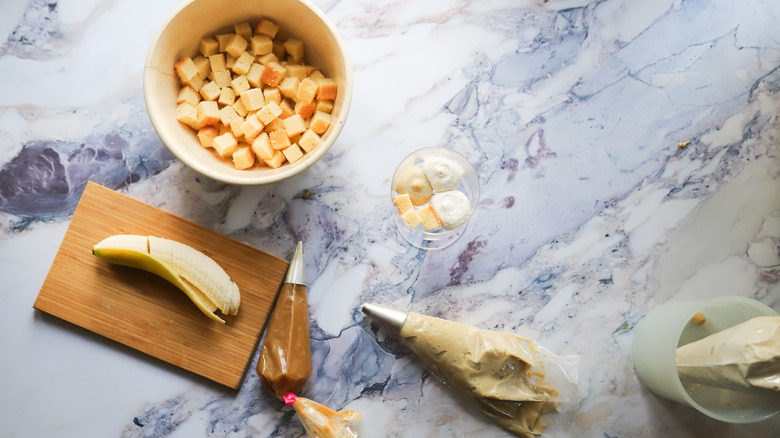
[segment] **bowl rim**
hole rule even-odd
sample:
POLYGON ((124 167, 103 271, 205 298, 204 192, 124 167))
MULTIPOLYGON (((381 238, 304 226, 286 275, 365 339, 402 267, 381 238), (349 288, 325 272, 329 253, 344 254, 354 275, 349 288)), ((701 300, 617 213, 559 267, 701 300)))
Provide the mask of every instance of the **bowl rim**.
POLYGON ((175 139, 161 126, 155 121, 158 117, 163 117, 152 104, 148 87, 152 80, 155 48, 168 27, 178 14, 183 10, 199 0, 186 0, 173 10, 160 25, 151 40, 146 54, 143 75, 143 86, 144 100, 148 117, 156 133, 166 147, 178 160, 198 173, 219 182, 240 186, 248 186, 270 184, 293 177, 303 172, 319 161, 324 154, 328 152, 338 138, 347 120, 352 98, 353 74, 350 57, 345 43, 338 30, 325 13, 309 0, 293 0, 311 11, 328 29, 342 54, 341 61, 344 67, 344 95, 340 110, 344 116, 340 122, 331 124, 329 138, 325 144, 321 144, 310 153, 310 158, 299 164, 286 164, 287 169, 269 174, 262 172, 250 177, 237 177, 218 171, 195 160, 190 159, 187 154, 182 153, 182 149, 170 144, 177 144, 175 139))

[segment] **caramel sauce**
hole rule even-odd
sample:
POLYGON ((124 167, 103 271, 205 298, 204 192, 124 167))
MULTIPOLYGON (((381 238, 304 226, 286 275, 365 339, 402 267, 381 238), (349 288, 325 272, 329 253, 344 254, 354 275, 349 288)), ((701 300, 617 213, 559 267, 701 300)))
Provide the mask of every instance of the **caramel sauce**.
POLYGON ((280 399, 289 393, 298 393, 302 388, 312 372, 307 295, 307 287, 299 284, 286 283, 282 286, 261 347, 261 352, 256 369, 266 389, 280 399))

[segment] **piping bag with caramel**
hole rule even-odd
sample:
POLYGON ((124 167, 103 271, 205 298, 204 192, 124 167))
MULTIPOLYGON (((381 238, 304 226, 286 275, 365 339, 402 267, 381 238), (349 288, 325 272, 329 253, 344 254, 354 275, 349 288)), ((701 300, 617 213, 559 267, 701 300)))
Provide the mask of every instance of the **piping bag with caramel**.
POLYGON ((562 397, 560 389, 570 392, 577 376, 570 364, 566 366, 565 379, 550 378, 562 361, 546 352, 532 340, 514 334, 481 329, 452 321, 409 312, 402 312, 373 304, 364 304, 360 309, 382 328, 399 338, 424 364, 426 368, 454 390, 469 397, 474 406, 505 428, 520 436, 529 437, 542 433, 547 424, 542 416, 559 409, 559 403, 568 397, 562 397))
POLYGON ((357 437, 350 424, 360 419, 360 415, 352 411, 336 412, 312 400, 294 395, 301 390, 312 373, 307 290, 305 281, 302 243, 298 241, 282 285, 266 331, 256 369, 266 390, 295 409, 309 436, 324 438, 350 438, 357 437))
POLYGON ((299 241, 295 249, 282 285, 265 334, 257 367, 257 373, 261 378, 264 386, 271 394, 280 399, 291 392, 300 392, 312 372, 307 294, 307 288, 305 283, 302 245, 299 241))

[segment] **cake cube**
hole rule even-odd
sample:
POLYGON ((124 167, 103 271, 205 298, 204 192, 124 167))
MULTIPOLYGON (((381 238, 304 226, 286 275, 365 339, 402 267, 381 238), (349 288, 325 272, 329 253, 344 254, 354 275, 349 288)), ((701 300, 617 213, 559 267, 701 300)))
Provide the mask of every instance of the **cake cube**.
POLYGON ((208 79, 202 79, 198 74, 188 85, 192 86, 195 90, 196 91, 200 92, 200 89, 204 86, 202 85, 209 81, 208 79))
POLYGON ((221 89, 219 85, 214 81, 210 81, 203 86, 200 91, 200 94, 204 100, 211 101, 215 101, 220 97, 221 93, 221 89))
POLYGON ((281 166, 286 160, 285 155, 280 151, 276 150, 273 155, 271 159, 265 160, 264 161, 269 167, 273 168, 277 168, 281 166))
POLYGON ((285 128, 287 135, 291 137, 303 133, 307 128, 305 121, 300 115, 296 114, 283 120, 285 128))
POLYGON ((240 75, 245 75, 250 69, 256 58, 248 52, 243 52, 238 58, 231 69, 235 74, 240 75))
POLYGON ((274 155, 275 151, 271 145, 269 136, 267 132, 262 132, 252 141, 251 146, 252 150, 256 155, 258 159, 263 160, 270 160, 274 155))
POLYGON ((316 111, 312 118, 310 122, 310 128, 316 133, 321 135, 325 133, 329 127, 331 123, 332 118, 330 114, 319 111, 316 111))
POLYGON ((310 70, 309 71, 308 77, 318 82, 318 84, 321 79, 323 79, 327 78, 322 74, 322 72, 312 66, 308 66, 306 67, 310 70))
POLYGON ((248 41, 252 37, 253 31, 252 33, 252 28, 250 24, 246 22, 234 24, 234 30, 236 34, 241 35, 244 39, 248 41))
POLYGON ((286 68, 287 67, 293 65, 298 65, 305 66, 305 63, 303 59, 296 60, 290 55, 288 55, 284 60, 283 66, 284 64, 286 68))
POLYGON ((277 87, 284 77, 286 72, 285 68, 277 62, 272 61, 265 64, 264 63, 265 67, 261 76, 261 81, 266 84, 273 87, 277 87))
POLYGON ((262 132, 264 128, 264 124, 260 121, 256 114, 257 113, 253 113, 248 115, 243 123, 240 128, 246 140, 249 141, 254 140, 258 134, 262 132))
POLYGON ((231 87, 226 87, 222 89, 217 102, 224 107, 225 106, 229 106, 234 104, 236 99, 236 94, 235 90, 231 87))
POLYGON ((233 105, 232 106, 232 107, 237 114, 242 117, 246 117, 248 113, 248 112, 243 104, 240 99, 237 99, 233 105))
POLYGON ((232 157, 235 168, 239 170, 244 170, 250 168, 254 165, 255 161, 255 156, 249 145, 243 143, 238 146, 235 152, 233 152, 232 157))
POLYGON ((296 98, 300 82, 300 80, 296 77, 285 77, 280 83, 278 87, 282 95, 285 97, 293 99, 296 98))
POLYGON ((238 145, 237 141, 233 134, 229 132, 218 136, 213 139, 212 147, 216 150, 219 155, 223 157, 231 157, 236 150, 238 145))
POLYGON ((264 69, 263 65, 255 62, 251 66, 249 70, 245 75, 249 84, 255 88, 260 88, 262 85, 261 77, 264 69))
POLYGON ((281 109, 277 103, 273 102, 267 102, 258 112, 258 116, 263 123, 267 125, 281 114, 281 109))
POLYGON ((200 91, 200 90, 206 81, 206 80, 202 79, 199 75, 197 75, 187 84, 192 86, 196 91, 200 91))
POLYGON ((195 129, 200 129, 200 126, 197 121, 197 107, 187 102, 181 102, 176 107, 176 119, 181 122, 195 129))
POLYGON ((304 155, 300 148, 297 144, 293 144, 286 148, 286 149, 281 150, 288 162, 293 163, 300 159, 304 155))
POLYGON ((279 63, 279 59, 274 53, 271 53, 257 57, 257 62, 258 62, 265 66, 266 65, 271 62, 274 62, 279 63))
POLYGON ((305 119, 311 118, 314 113, 316 108, 316 102, 307 103, 299 101, 295 104, 294 113, 300 116, 305 119))
POLYGON ((229 123, 230 131, 236 139, 241 139, 244 135, 242 129, 241 131, 241 126, 244 124, 245 120, 244 118, 239 116, 231 119, 229 123))
POLYGON ((231 120, 237 117, 241 117, 236 111, 233 106, 226 106, 221 108, 219 112, 220 120, 223 125, 229 125, 231 120))
POLYGON ((177 103, 187 102, 194 106, 197 105, 201 98, 200 94, 190 85, 183 85, 180 89, 177 98, 177 103))
POLYGON ((196 107, 197 109, 197 116, 198 122, 201 126, 214 125, 220 121, 219 111, 219 107, 217 102, 213 101, 200 101, 196 107))
POLYGON ((234 35, 234 33, 227 33, 223 34, 219 34, 215 37, 219 44, 219 48, 218 51, 221 52, 225 52, 227 46, 230 40, 234 35))
POLYGON ((291 144, 298 144, 300 148, 300 146, 299 141, 302 135, 303 134, 296 134, 298 135, 290 136, 290 140, 291 144))
POLYGON ((321 140, 320 136, 309 129, 307 129, 301 136, 297 142, 302 149, 308 153, 312 151, 316 146, 320 144, 321 140))
POLYGON ((331 113, 333 108, 333 101, 331 100, 317 100, 316 104, 315 111, 320 111, 326 113, 331 113))
POLYGON ((210 76, 211 80, 217 84, 220 88, 231 87, 232 76, 230 70, 223 70, 221 71, 212 71, 210 76))
POLYGON ((273 119, 270 123, 266 124, 265 131, 270 133, 270 132, 278 130, 284 130, 284 123, 282 118, 280 117, 276 117, 278 118, 273 119))
POLYGON ((430 231, 435 229, 441 227, 441 222, 433 208, 430 203, 427 203, 417 211, 422 220, 423 225, 426 231, 430 231))
POLYGON ((274 41, 273 46, 272 52, 277 58, 278 59, 282 59, 286 56, 286 52, 284 48, 283 42, 278 41, 274 41))
POLYGON ((199 75, 201 79, 207 79, 211 71, 210 66, 210 61, 206 58, 201 55, 197 55, 196 57, 192 58, 193 62, 198 70, 199 75))
POLYGON ((275 37, 279 29, 278 25, 272 21, 266 19, 262 19, 258 24, 255 29, 255 34, 262 34, 272 39, 275 37))
POLYGON ((401 218, 408 224, 415 229, 421 222, 422 224, 423 220, 416 210, 412 209, 401 214, 401 218))
POLYGON ((291 64, 286 66, 287 70, 286 77, 292 77, 297 78, 299 82, 307 77, 308 75, 307 67, 304 65, 291 64))
MULTIPOLYGON (((248 112, 252 112, 260 110, 266 103, 263 95, 263 91, 259 88, 252 88, 240 93, 240 99, 248 112)), ((262 123, 265 123, 264 119, 262 123)))
POLYGON ((256 56, 260 56, 272 53, 273 49, 273 42, 271 38, 266 35, 261 34, 259 35, 255 35, 251 38, 250 42, 249 51, 252 55, 256 56))
POLYGON ((209 37, 205 37, 200 40, 199 45, 199 50, 202 55, 207 58, 215 54, 219 51, 219 45, 218 41, 214 38, 209 37))
POLYGON ((293 105, 290 99, 284 98, 279 105, 282 112, 279 117, 282 119, 289 117, 295 114, 293 105))
POLYGON ((305 78, 300 82, 296 96, 297 101, 299 102, 312 103, 315 97, 316 97, 319 86, 318 82, 316 80, 309 78, 305 78))
POLYGON ((274 149, 279 150, 285 149, 291 145, 289 137, 287 133, 284 129, 278 129, 269 132, 269 137, 271 145, 274 149))
POLYGON ((226 66, 227 70, 232 70, 233 66, 234 66, 237 59, 238 58, 228 53, 225 54, 226 66))
POLYGON ((210 65, 211 71, 214 72, 224 71, 228 69, 227 68, 224 53, 216 53, 208 57, 210 65))
POLYGON ((317 96, 318 99, 329 100, 334 100, 337 96, 337 85, 335 80, 330 78, 323 78, 318 81, 319 85, 317 96))
POLYGON ((234 90, 237 95, 239 95, 251 89, 251 87, 246 76, 242 75, 240 76, 236 76, 231 82, 231 86, 234 90))
POLYGON ((219 129, 214 126, 204 126, 198 131, 197 136, 201 145, 205 148, 212 147, 214 138, 220 135, 219 129))
POLYGON ((408 211, 414 209, 414 206, 409 195, 407 194, 400 194, 392 198, 395 205, 397 209, 399 214, 402 215, 408 211))
POLYGON ((270 87, 263 89, 264 98, 266 102, 272 101, 280 104, 282 100, 282 96, 278 87, 270 87))
POLYGON ((237 58, 244 52, 248 45, 248 41, 238 34, 233 34, 226 44, 224 51, 233 57, 237 58))
POLYGON ((186 84, 193 85, 193 87, 197 89, 193 84, 197 79, 200 79, 199 72, 197 67, 191 58, 187 56, 182 56, 174 66, 174 69, 178 77, 181 84, 186 84))
POLYGON ((295 60, 301 60, 304 56, 304 45, 302 41, 298 39, 292 38, 288 38, 284 43, 284 47, 288 55, 289 55, 295 60))

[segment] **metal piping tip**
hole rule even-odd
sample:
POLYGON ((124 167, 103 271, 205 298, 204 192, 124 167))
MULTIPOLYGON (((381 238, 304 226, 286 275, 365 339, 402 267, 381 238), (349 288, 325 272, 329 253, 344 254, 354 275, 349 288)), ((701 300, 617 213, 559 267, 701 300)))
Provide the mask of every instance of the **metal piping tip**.
POLYGON ((293 284, 306 285, 304 269, 304 259, 303 255, 302 242, 298 241, 289 264, 284 280, 284 283, 289 284, 293 284))
POLYGON ((366 303, 361 306, 362 312, 381 327, 389 331, 395 335, 399 334, 407 316, 407 313, 371 303, 366 303))

